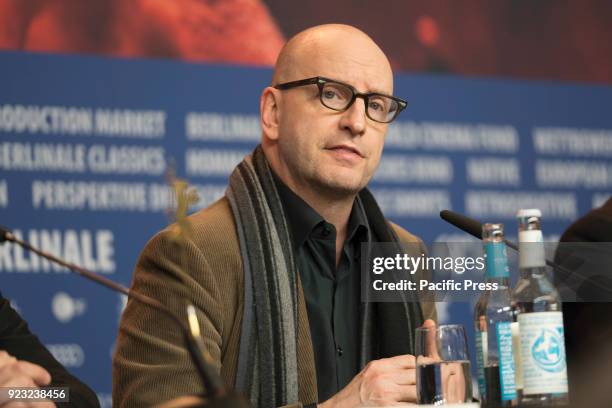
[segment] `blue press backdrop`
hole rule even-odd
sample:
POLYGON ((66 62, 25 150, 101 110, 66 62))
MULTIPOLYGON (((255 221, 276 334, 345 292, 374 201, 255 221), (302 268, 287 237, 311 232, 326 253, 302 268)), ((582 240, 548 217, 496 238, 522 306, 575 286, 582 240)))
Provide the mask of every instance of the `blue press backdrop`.
MULTIPOLYGON (((0 52, 0 222, 32 242, 128 286, 140 250, 152 235, 167 224, 168 194, 165 187, 165 164, 173 160, 177 173, 198 187, 201 208, 223 194, 230 170, 259 140, 258 103, 260 92, 269 82, 272 70, 149 60, 127 60, 92 57, 0 52)), ((555 240, 571 221, 604 201, 612 193, 612 87, 545 82, 483 79, 463 79, 448 76, 397 75, 395 94, 409 100, 409 107, 390 128, 383 159, 372 187, 388 217, 428 242, 464 237, 437 217, 440 209, 449 208, 484 220, 506 222, 509 235, 516 235, 514 215, 519 207, 540 207, 544 214, 545 236, 555 240)), ((0 288, 62 363, 96 390, 104 406, 110 406, 111 380, 111 357, 119 319, 125 300, 115 293, 50 266, 8 244, 0 246, 0 288)), ((470 325, 470 304, 440 304, 441 319, 470 325)))

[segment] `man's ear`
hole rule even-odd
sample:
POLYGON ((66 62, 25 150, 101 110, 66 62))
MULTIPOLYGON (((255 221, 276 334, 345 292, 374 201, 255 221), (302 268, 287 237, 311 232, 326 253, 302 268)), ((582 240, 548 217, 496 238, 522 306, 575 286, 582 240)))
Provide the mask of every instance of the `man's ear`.
POLYGON ((279 92, 274 88, 270 87, 266 87, 262 93, 260 100, 260 122, 264 136, 270 140, 277 140, 279 132, 278 130, 279 122, 279 92))

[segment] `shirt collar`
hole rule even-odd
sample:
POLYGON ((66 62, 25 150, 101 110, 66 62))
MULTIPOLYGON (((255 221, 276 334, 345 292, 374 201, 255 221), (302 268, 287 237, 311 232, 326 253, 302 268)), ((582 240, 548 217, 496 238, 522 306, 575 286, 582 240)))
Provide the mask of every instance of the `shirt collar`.
POLYGON ((358 195, 354 202, 348 224, 347 235, 347 242, 351 242, 354 240, 358 240, 358 242, 363 242, 366 238, 366 233, 368 230, 368 223, 363 210, 363 205, 362 207, 357 200, 360 200, 358 195))
MULTIPOLYGON (((282 181, 273 171, 271 171, 286 216, 287 224, 290 228, 294 249, 298 248, 306 241, 313 230, 320 224, 326 220, 319 214, 285 184, 282 181)), ((358 205, 357 198, 353 204, 352 210, 348 222, 346 242, 350 242, 354 239, 362 240, 365 236, 364 232, 368 229, 368 223, 362 210, 362 206, 358 205)))

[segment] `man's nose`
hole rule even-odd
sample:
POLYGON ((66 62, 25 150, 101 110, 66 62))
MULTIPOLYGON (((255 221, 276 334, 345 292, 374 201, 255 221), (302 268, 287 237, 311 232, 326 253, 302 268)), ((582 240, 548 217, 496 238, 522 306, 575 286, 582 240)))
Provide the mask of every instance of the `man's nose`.
POLYGON ((367 118, 365 108, 366 110, 365 103, 363 98, 357 98, 354 102, 347 110, 342 113, 342 117, 340 122, 340 126, 344 129, 348 130, 354 135, 359 135, 363 134, 366 128, 366 122, 367 118))

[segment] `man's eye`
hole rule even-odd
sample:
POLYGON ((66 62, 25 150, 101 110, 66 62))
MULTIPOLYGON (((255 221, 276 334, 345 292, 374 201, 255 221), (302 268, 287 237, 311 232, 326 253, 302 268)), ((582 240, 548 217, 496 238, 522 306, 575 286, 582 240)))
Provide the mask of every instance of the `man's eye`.
POLYGON ((380 97, 375 95, 375 96, 370 97, 368 101, 368 109, 372 111, 386 113, 391 109, 390 102, 387 98, 380 97))
POLYGON ((369 104, 369 108, 376 111, 382 111, 384 110, 384 106, 381 103, 377 102, 370 102, 369 104))
POLYGON ((334 90, 326 89, 328 90, 324 90, 323 93, 324 98, 329 99, 333 99, 339 96, 338 95, 334 90))
POLYGON ((328 85, 323 89, 322 94, 323 98, 327 100, 332 100, 340 102, 341 101, 346 101, 351 98, 351 91, 340 86, 328 85))

